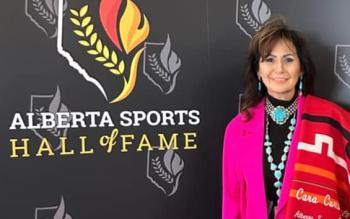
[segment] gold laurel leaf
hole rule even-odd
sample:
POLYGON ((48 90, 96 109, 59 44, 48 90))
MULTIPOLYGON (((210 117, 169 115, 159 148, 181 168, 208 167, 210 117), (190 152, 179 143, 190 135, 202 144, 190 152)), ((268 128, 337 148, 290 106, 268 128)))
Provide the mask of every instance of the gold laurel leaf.
POLYGON ((122 74, 124 72, 125 68, 125 64, 123 60, 119 63, 118 71, 119 70, 122 74))
POLYGON ((86 28, 85 34, 86 32, 86 36, 88 36, 92 33, 94 26, 95 25, 91 24, 86 28))
POLYGON ((74 33, 79 36, 84 37, 84 33, 82 31, 78 30, 74 30, 74 33))
POLYGON ((114 64, 117 64, 118 59, 116 53, 113 51, 112 50, 111 59, 114 64))
POLYGON ((74 18, 70 18, 71 22, 76 25, 79 26, 80 26, 80 21, 74 18))
POLYGON ((80 18, 81 17, 84 17, 88 10, 88 5, 83 6, 80 10, 79 13, 80 18))
POLYGON ((112 62, 108 62, 104 64, 105 67, 110 68, 114 67, 115 66, 112 62))
POLYGON ((109 51, 107 47, 108 46, 104 46, 103 50, 103 54, 106 59, 110 58, 109 57, 109 51))
POLYGON ((100 53, 102 52, 102 44, 101 40, 98 40, 96 46, 97 51, 100 53))
POLYGON ((107 59, 102 56, 100 56, 94 59, 99 62, 105 62, 106 60, 107 59))
POLYGON ((93 33, 90 38, 90 44, 93 45, 94 45, 97 39, 97 33, 93 33))
POLYGON ((94 50, 88 50, 87 53, 93 55, 98 55, 99 54, 98 51, 94 50))
POLYGON ((85 17, 82 22, 82 25, 80 26, 84 27, 90 23, 91 19, 90 15, 89 17, 85 17))
POLYGON ((71 9, 70 10, 71 14, 73 14, 75 16, 79 16, 79 14, 77 10, 71 9))
POLYGON ((121 73, 119 70, 115 69, 110 69, 110 70, 113 74, 120 75, 121 73))
POLYGON ((81 40, 77 41, 80 42, 78 43, 84 46, 90 46, 89 42, 85 40, 81 40))

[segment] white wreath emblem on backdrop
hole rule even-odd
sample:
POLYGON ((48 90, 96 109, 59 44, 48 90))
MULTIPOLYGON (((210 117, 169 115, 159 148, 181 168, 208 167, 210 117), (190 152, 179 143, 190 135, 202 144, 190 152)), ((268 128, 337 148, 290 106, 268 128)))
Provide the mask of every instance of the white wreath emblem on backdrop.
POLYGON ((336 45, 335 50, 335 51, 334 72, 337 77, 346 87, 350 89, 350 45, 336 45))
MULTIPOLYGON (((180 156, 180 155, 173 150, 169 149, 164 151, 148 151, 147 158, 147 162, 146 177, 168 197, 173 195, 177 192, 180 178, 183 172, 184 166, 184 160, 180 156)), ((153 149, 158 148, 157 146, 153 149)))
POLYGON ((174 89, 176 85, 176 80, 182 64, 179 56, 172 49, 171 41, 169 35, 167 36, 166 42, 162 43, 156 43, 146 42, 144 45, 145 49, 144 53, 143 68, 143 73, 147 78, 150 81, 157 87, 161 90, 162 93, 166 95, 171 93, 174 89))
POLYGON ((271 17, 271 11, 268 5, 262 0, 236 0, 236 16, 235 21, 238 26, 247 36, 252 37, 253 34, 260 29, 261 25, 267 20, 271 17))
MULTIPOLYGON (((34 94, 30 96, 30 112, 34 113, 34 117, 33 117, 38 124, 42 125, 41 113, 48 112, 54 114, 58 112, 68 112, 70 111, 66 105, 62 102, 61 93, 59 86, 57 86, 56 93, 49 95, 38 95, 34 94)), ((55 127, 46 129, 32 129, 35 135, 41 139, 46 138, 51 148, 55 151, 59 150, 62 147, 59 141, 60 137, 67 137, 68 128, 59 128, 55 127)), ((55 121, 57 125, 57 116, 55 116, 55 121)), ((73 118, 69 117, 67 121, 68 122, 73 118)))
MULTIPOLYGON (((25 0, 25 9, 24 13, 34 24, 36 26, 45 33, 46 36, 50 38, 55 38, 57 35, 57 26, 58 12, 58 8, 59 0, 25 0)), ((67 0, 64 0, 63 5, 63 12, 67 10, 68 5, 67 0)))

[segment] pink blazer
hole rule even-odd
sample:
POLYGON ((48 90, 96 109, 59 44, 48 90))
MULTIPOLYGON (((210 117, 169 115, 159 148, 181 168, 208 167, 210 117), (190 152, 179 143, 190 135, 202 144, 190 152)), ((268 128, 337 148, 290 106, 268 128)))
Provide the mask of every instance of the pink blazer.
MULTIPOLYGON (((237 115, 227 126, 224 139, 223 164, 223 192, 222 215, 222 219, 250 219, 254 218, 267 219, 267 206, 265 192, 263 169, 263 147, 264 119, 265 113, 264 109, 265 101, 263 100, 255 107, 251 108, 252 117, 249 122, 242 121, 242 114, 237 115)), ((298 138, 300 130, 301 116, 301 111, 305 98, 299 96, 298 104, 297 123, 287 161, 287 163, 283 179, 283 184, 281 193, 276 212, 276 219, 284 219, 286 212, 286 206, 288 198, 288 194, 291 184, 291 176, 295 159, 298 138)))

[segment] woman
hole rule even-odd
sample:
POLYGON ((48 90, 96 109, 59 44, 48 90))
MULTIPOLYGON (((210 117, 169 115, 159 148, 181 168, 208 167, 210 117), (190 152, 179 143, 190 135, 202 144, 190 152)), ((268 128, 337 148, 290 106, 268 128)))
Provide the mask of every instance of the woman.
POLYGON ((271 19, 253 37, 249 45, 248 66, 245 75, 246 88, 241 106, 241 113, 230 122, 226 129, 224 141, 223 164, 223 219, 248 218, 339 218, 347 213, 349 209, 349 174, 348 170, 349 160, 346 150, 350 151, 349 136, 350 124, 350 114, 331 102, 312 96, 315 71, 313 63, 303 40, 297 32, 288 28, 281 19, 271 19), (322 153, 322 143, 329 142, 328 153, 322 153), (337 144, 337 148, 333 149, 333 139, 337 144), (321 142, 320 147, 314 142, 321 142), (337 185, 342 181, 342 186, 337 185))

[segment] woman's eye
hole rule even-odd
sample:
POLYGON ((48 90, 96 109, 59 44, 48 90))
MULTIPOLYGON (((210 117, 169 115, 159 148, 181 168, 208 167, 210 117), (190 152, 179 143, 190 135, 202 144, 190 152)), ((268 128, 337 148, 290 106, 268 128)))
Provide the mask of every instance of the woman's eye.
POLYGON ((293 58, 286 58, 285 61, 287 63, 293 62, 293 58))
POLYGON ((265 62, 273 62, 273 58, 269 58, 269 57, 265 59, 265 62))

